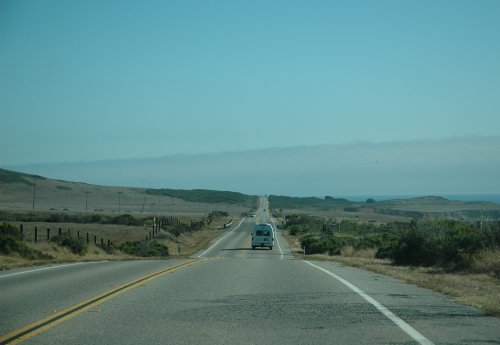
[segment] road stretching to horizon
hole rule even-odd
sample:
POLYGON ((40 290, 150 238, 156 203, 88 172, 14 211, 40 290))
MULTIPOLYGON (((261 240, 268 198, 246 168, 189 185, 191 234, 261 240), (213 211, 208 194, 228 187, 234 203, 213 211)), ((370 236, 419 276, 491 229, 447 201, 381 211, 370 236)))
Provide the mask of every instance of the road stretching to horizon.
POLYGON ((301 260, 293 257, 287 243, 278 231, 274 249, 251 249, 250 232, 256 222, 274 222, 268 215, 267 199, 261 197, 261 204, 256 216, 237 221, 220 237, 190 259, 180 259, 82 263, 13 270, 0 273, 0 344, 167 344, 500 344, 500 319, 486 315, 478 309, 458 304, 441 294, 374 273, 328 261, 315 262, 301 260))

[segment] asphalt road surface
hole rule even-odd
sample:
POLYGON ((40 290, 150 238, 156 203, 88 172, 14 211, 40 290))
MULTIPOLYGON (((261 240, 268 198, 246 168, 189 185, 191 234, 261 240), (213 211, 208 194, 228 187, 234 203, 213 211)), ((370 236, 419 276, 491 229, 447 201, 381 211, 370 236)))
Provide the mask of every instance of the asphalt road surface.
POLYGON ((226 233, 190 260, 163 260, 87 263, 0 272, 0 343, 47 344, 417 344, 500 344, 500 319, 486 315, 477 309, 454 303, 444 295, 403 283, 398 280, 331 262, 311 262, 294 259, 286 242, 278 233, 273 250, 250 248, 250 233, 254 223, 270 221, 267 212, 267 200, 263 199, 255 218, 246 218, 233 224, 226 233))

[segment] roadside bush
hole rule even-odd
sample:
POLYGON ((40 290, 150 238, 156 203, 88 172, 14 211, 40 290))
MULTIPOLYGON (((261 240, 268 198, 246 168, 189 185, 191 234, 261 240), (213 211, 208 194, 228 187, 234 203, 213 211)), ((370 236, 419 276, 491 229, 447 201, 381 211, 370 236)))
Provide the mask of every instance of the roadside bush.
POLYGON ((0 253, 7 255, 18 254, 25 258, 31 259, 35 259, 37 256, 33 249, 24 243, 18 229, 10 224, 6 223, 2 223, 0 226, 0 253))
POLYGON ((132 215, 127 214, 123 214, 112 218, 110 221, 111 224, 127 225, 131 225, 138 226, 142 225, 142 220, 134 218, 132 215))
POLYGON ((446 234, 443 242, 442 243, 442 249, 445 260, 448 263, 452 263, 455 269, 459 269, 468 268, 474 262, 475 258, 480 251, 486 248, 490 242, 487 233, 478 231, 469 225, 459 224, 451 228, 446 234))
POLYGON ((288 228, 289 230, 289 234, 293 236, 296 236, 302 233, 308 232, 307 231, 308 229, 303 227, 300 225, 293 225, 288 228))
POLYGON ((142 241, 130 242, 128 241, 120 245, 120 250, 125 253, 136 256, 145 257, 153 257, 157 256, 164 257, 169 256, 169 252, 167 247, 163 244, 157 241, 153 241, 147 242, 142 241))
POLYGON ((189 225, 180 223, 178 224, 177 224, 167 228, 167 230, 175 236, 178 237, 183 233, 191 232, 191 228, 189 225))
POLYGON ((379 248, 383 243, 382 235, 380 234, 370 234, 372 235, 368 235, 360 237, 352 247, 356 250, 370 249, 379 248))
POLYGON ((50 239, 52 240, 49 241, 56 243, 60 246, 66 247, 70 249, 74 254, 81 255, 85 254, 87 251, 87 247, 83 240, 79 239, 75 237, 71 237, 66 234, 62 234, 56 236, 50 239))
POLYGON ((139 217, 137 218, 131 215, 126 214, 115 216, 103 214, 77 214, 53 212, 24 212, 4 211, 0 211, 0 219, 12 221, 27 222, 39 222, 62 223, 82 223, 87 224, 91 223, 128 225, 139 226, 143 224, 148 217, 139 217))
POLYGON ((30 259, 35 259, 37 256, 35 252, 28 246, 23 242, 15 237, 11 235, 6 235, 2 234, 0 237, 0 253, 8 255, 16 254, 16 253, 25 258, 30 259))
POLYGON ((8 235, 12 236, 17 239, 21 240, 22 239, 22 235, 20 233, 19 229, 18 229, 14 226, 11 224, 3 222, 0 226, 0 235, 8 235))
POLYGON ((339 255, 341 254, 341 250, 347 245, 349 241, 344 238, 339 238, 333 237, 329 239, 328 244, 328 251, 329 255, 339 255))
POLYGON ((439 249, 439 244, 435 241, 433 241, 423 233, 415 229, 411 229, 402 234, 401 237, 394 244, 391 255, 393 262, 397 265, 405 265, 416 266, 420 265, 427 266, 438 265, 442 260, 442 254, 439 249))
POLYGON ((413 222, 406 229, 396 232, 392 240, 384 242, 375 255, 379 258, 387 257, 392 259, 393 263, 397 265, 426 266, 442 266, 446 268, 457 270, 466 269, 472 265, 477 255, 483 250, 495 245, 490 230, 481 231, 481 229, 469 223, 462 223, 446 220, 419 223, 413 222))
POLYGON ((500 249, 500 221, 466 222, 446 219, 428 220, 414 220, 410 222, 395 222, 380 225, 349 221, 343 221, 339 224, 336 220, 302 215, 292 215, 287 216, 285 228, 294 236, 303 236, 301 242, 307 254, 323 253, 327 252, 331 255, 339 255, 344 247, 349 246, 356 250, 376 249, 376 258, 383 259, 390 259, 394 265, 425 266, 438 266, 450 270, 466 270, 473 267, 480 254, 486 250, 494 251, 500 249))
POLYGON ((305 216, 297 215, 288 215, 290 216, 286 216, 285 221, 286 219, 285 226, 285 227, 294 226, 292 225, 300 224, 304 224, 305 222, 305 216))
POLYGON ((313 254, 324 253, 330 250, 330 245, 327 240, 316 235, 308 235, 301 239, 301 245, 304 249, 305 246, 305 253, 308 254, 313 254))
POLYGON ((208 216, 208 217, 210 220, 215 219, 226 217, 230 216, 229 215, 227 212, 223 211, 212 211, 208 216))

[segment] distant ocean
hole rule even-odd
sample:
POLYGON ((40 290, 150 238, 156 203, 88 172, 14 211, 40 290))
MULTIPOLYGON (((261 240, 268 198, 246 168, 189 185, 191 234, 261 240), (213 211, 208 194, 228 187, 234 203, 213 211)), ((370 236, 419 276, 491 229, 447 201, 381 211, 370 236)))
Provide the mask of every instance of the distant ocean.
MULTIPOLYGON (((432 195, 437 196, 443 197, 450 200, 467 201, 485 201, 499 203, 500 205, 500 194, 462 194, 450 195, 442 194, 432 195)), ((377 201, 391 200, 394 199, 406 199, 427 196, 431 195, 358 195, 354 196, 339 196, 352 201, 365 201, 370 198, 371 198, 377 201)))

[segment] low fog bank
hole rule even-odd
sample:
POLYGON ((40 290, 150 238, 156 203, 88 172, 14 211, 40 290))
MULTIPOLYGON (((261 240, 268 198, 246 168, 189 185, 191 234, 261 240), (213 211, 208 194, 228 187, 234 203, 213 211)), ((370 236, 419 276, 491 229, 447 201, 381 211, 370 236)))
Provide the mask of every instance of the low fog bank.
POLYGON ((498 179, 500 175, 500 137, 470 137, 445 140, 430 140, 390 143, 356 143, 341 145, 306 146, 208 154, 167 156, 158 158, 83 162, 71 162, 10 166, 4 168, 58 179, 104 185, 157 188, 230 190, 250 194, 270 194, 295 196, 350 195, 429 195, 500 194, 498 179))

